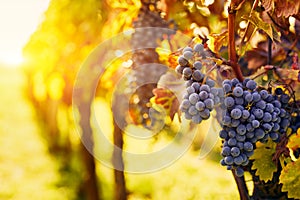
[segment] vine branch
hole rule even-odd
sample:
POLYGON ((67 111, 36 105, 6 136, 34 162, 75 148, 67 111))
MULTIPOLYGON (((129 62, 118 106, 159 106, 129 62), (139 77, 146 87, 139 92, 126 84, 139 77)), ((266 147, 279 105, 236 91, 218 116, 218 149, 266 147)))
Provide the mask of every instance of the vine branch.
POLYGON ((249 200, 249 196, 248 189, 245 182, 244 176, 240 177, 236 176, 235 172, 232 168, 232 173, 234 177, 235 181, 237 185, 240 196, 240 199, 243 200, 249 200))
POLYGON ((237 10, 241 5, 244 1, 240 2, 239 0, 232 0, 229 7, 228 8, 228 44, 229 60, 230 64, 232 67, 236 75, 236 77, 240 80, 238 81, 243 81, 244 78, 239 65, 238 66, 238 61, 235 44, 235 24, 236 12, 237 10))

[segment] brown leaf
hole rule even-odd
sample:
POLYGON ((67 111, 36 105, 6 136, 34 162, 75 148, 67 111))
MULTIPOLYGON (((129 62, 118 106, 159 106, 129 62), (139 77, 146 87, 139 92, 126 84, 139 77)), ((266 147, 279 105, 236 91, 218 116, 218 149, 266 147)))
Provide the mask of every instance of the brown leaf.
POLYGON ((274 1, 272 0, 261 0, 261 3, 263 7, 264 7, 267 12, 270 11, 272 11, 274 8, 274 1))
MULTIPOLYGON (((267 50, 267 42, 263 42, 259 43, 257 48, 254 48, 254 49, 247 52, 246 53, 246 57, 245 57, 248 62, 248 69, 255 70, 262 66, 267 64, 267 59, 268 55, 267 50)), ((286 55, 284 49, 278 46, 273 45, 272 50, 272 63, 276 63, 277 62, 285 59, 286 55)))
POLYGON ((276 0, 275 5, 275 11, 277 15, 277 17, 281 17, 282 16, 287 18, 288 17, 292 15, 295 15, 299 13, 300 4, 300 0, 292 0, 294 1, 288 0, 276 0))

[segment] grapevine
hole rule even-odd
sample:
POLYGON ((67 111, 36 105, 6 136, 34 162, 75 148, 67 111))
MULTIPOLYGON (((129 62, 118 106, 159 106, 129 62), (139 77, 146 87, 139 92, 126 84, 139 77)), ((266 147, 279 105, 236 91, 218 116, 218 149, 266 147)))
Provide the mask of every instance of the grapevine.
POLYGON ((178 59, 178 65, 175 69, 177 73, 181 75, 186 82, 186 92, 180 105, 180 110, 185 114, 185 118, 192 121, 197 124, 201 123, 202 120, 207 120, 210 116, 210 112, 213 110, 214 106, 220 104, 220 99, 223 95, 222 89, 215 88, 215 81, 205 76, 202 72, 204 67, 210 67, 214 65, 214 62, 204 59, 207 57, 207 53, 204 48, 203 44, 198 43, 193 47, 195 48, 187 47, 182 50, 182 55, 178 59))

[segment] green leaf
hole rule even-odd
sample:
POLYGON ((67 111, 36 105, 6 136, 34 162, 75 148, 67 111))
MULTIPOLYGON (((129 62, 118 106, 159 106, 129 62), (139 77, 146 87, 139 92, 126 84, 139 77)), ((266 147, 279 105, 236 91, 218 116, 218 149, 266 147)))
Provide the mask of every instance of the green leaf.
POLYGON ((284 192, 288 192, 288 196, 289 198, 300 199, 300 160, 297 160, 297 161, 289 163, 284 167, 279 178, 281 183, 283 184, 282 191, 284 192))
POLYGON ((262 180, 266 182, 269 180, 272 180, 273 174, 273 173, 277 171, 277 170, 276 166, 272 160, 273 154, 275 153, 275 149, 276 145, 274 142, 270 141, 266 144, 263 144, 259 146, 254 150, 254 152, 253 156, 249 159, 254 160, 252 167, 252 170, 257 170, 255 174, 255 175, 259 176, 260 180, 262 180))
POLYGON ((273 29, 272 25, 263 21, 260 17, 258 12, 254 12, 249 16, 243 16, 242 18, 250 22, 259 29, 263 30, 272 40, 275 40, 280 41, 280 37, 276 31, 276 30, 273 29))

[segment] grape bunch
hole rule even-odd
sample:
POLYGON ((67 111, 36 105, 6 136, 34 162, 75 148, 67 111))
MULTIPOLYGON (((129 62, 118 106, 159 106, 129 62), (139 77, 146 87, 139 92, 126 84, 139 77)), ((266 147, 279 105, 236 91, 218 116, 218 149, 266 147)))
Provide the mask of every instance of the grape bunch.
POLYGON ((202 71, 203 66, 203 62, 197 61, 193 61, 196 59, 193 57, 201 57, 204 61, 205 53, 203 44, 197 44, 193 47, 195 48, 187 47, 183 49, 183 54, 178 59, 179 64, 175 69, 178 74, 182 75, 182 77, 186 82, 186 92, 180 105, 180 110, 185 114, 185 118, 197 124, 201 123, 202 120, 206 120, 210 117, 210 113, 213 109, 216 104, 219 104, 220 100, 220 96, 223 96, 223 91, 220 87, 219 89, 215 88, 215 82, 209 78, 206 78, 202 71))
POLYGON ((131 81, 131 86, 140 86, 136 90, 130 101, 130 113, 134 113, 134 120, 136 124, 150 125, 149 110, 151 106, 149 102, 150 98, 153 97, 152 90, 157 87, 157 83, 162 74, 166 73, 166 68, 164 67, 159 68, 157 64, 159 61, 159 56, 155 49, 158 45, 158 41, 162 39, 164 35, 170 35, 175 33, 175 29, 166 29, 175 23, 172 21, 167 21, 161 17, 161 11, 157 7, 158 0, 143 0, 142 5, 139 11, 137 19, 132 23, 135 30, 132 35, 131 44, 133 52, 132 59, 133 63, 132 67, 133 71, 131 81))
POLYGON ((226 110, 222 122, 222 129, 218 135, 223 139, 223 145, 221 153, 223 157, 221 164, 228 167, 226 169, 234 169, 237 176, 243 176, 244 172, 243 167, 247 165, 249 161, 249 158, 253 153, 256 146, 256 142, 266 142, 270 138, 277 143, 280 139, 281 134, 285 133, 288 126, 289 126, 290 116, 286 110, 289 100, 289 96, 281 91, 280 90, 276 90, 274 95, 270 94, 267 90, 259 88, 254 80, 246 79, 241 83, 237 78, 230 80, 224 80, 222 86, 225 94, 225 98, 223 103, 226 110))

